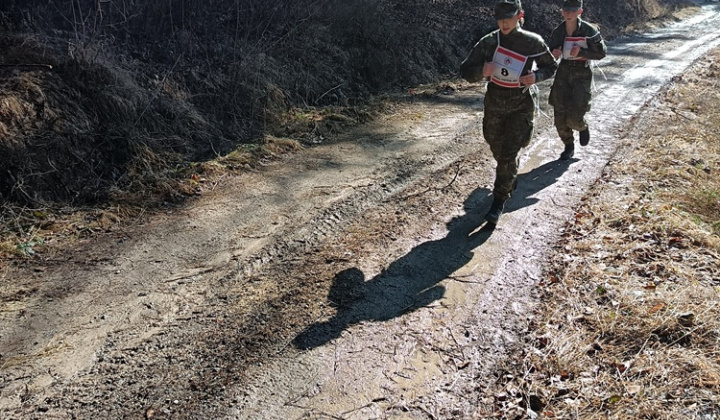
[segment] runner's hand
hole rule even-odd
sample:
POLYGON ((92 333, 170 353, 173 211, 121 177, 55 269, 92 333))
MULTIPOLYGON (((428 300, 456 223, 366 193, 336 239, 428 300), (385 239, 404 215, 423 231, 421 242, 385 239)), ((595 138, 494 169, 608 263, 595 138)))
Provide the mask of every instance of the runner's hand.
POLYGON ((534 72, 530 70, 528 70, 527 74, 523 76, 520 77, 520 83, 526 86, 530 86, 536 83, 536 77, 534 72))
POLYGON ((553 51, 552 49, 552 54, 556 60, 560 58, 562 55, 562 50, 560 49, 554 49, 553 51))
POLYGON ((494 71, 494 64, 492 63, 485 63, 483 67, 483 76, 486 77, 490 77, 493 75, 494 71))

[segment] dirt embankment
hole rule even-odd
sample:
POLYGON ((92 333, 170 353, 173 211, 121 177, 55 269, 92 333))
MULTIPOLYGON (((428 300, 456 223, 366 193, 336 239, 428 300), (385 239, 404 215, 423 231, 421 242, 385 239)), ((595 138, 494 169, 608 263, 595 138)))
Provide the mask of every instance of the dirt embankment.
MULTIPOLYGON (((202 189, 192 180, 207 167, 193 164, 233 152, 241 156, 222 165, 233 169, 274 151, 260 147, 276 137, 287 138, 306 144, 321 142, 334 132, 369 119, 373 113, 365 106, 375 95, 432 82, 455 73, 459 62, 479 37, 493 27, 491 0, 406 1, 402 0, 347 1, 337 5, 326 0, 259 2, 247 0, 204 2, 171 1, 162 3, 74 1, 51 5, 39 0, 7 0, 0 7, 0 105, 0 165, 6 173, 0 179, 0 200, 36 207, 49 204, 66 205, 178 202, 202 189)), ((607 37, 614 37, 684 4, 681 0, 606 1, 588 0, 585 6, 587 19, 598 23, 607 37)), ((525 1, 528 28, 546 36, 558 20, 559 2, 525 1)))

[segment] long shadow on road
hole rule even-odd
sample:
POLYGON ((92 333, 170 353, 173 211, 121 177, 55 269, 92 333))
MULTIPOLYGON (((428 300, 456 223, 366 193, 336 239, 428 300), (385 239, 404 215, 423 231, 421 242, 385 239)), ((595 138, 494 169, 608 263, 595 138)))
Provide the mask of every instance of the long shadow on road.
MULTIPOLYGON (((328 320, 311 325, 295 338, 293 343, 297 348, 305 350, 320 346, 340 336, 346 328, 364 321, 385 321, 413 311, 442 298, 446 290, 440 283, 466 264, 474 257, 473 251, 487 241, 495 227, 484 223, 483 216, 492 198, 489 190, 481 188, 475 190, 464 203, 465 213, 447 222, 448 234, 444 238, 422 243, 394 262, 385 270, 366 283, 364 273, 357 268, 350 268, 336 274, 328 298, 338 312, 328 320)), ((519 186, 514 197, 508 204, 508 212, 533 204, 538 201, 530 196, 552 184, 567 170, 570 162, 553 161, 545 164, 528 173, 519 176, 519 186)))
MULTIPOLYGON (((453 219, 447 224, 448 232, 447 236, 441 239, 422 243, 394 262, 385 270, 367 282, 363 272, 356 268, 347 269, 336 275, 328 297, 330 301, 337 309, 336 315, 326 321, 313 324, 292 341, 296 347, 302 349, 310 349, 322 345, 339 336, 347 327, 365 321, 385 321, 425 306, 443 297, 446 288, 438 284, 469 261, 472 256, 471 251, 486 241, 490 236, 493 229, 487 225, 478 230, 483 223, 482 214, 472 211, 453 219)), ((465 202, 465 209, 476 209, 478 203, 487 198, 489 192, 483 188, 473 192, 465 202)))
POLYGON ((505 207, 505 213, 507 214, 525 207, 528 207, 540 201, 540 199, 532 196, 555 183, 567 170, 572 163, 578 162, 577 157, 566 161, 558 160, 550 161, 538 167, 527 173, 518 175, 518 187, 513 193, 512 197, 507 203, 505 207))

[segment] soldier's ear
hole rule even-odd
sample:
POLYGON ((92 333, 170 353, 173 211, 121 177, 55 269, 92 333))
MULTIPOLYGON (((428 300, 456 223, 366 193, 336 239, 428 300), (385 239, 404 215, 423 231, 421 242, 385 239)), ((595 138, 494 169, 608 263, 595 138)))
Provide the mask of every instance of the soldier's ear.
POLYGON ((520 10, 520 12, 518 14, 518 18, 521 19, 524 17, 524 10, 520 10))

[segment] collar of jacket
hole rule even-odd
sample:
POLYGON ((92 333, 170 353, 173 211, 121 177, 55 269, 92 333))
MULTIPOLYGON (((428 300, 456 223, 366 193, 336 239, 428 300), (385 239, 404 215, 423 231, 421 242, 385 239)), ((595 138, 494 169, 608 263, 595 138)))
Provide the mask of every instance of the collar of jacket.
POLYGON ((519 25, 506 35, 504 35, 500 29, 498 29, 498 32, 500 36, 500 39, 508 40, 512 40, 520 31, 520 27, 519 25))
MULTIPOLYGON (((578 17, 577 22, 577 27, 571 36, 572 36, 580 32, 581 30, 586 24, 582 19, 581 17, 578 17)), ((564 22, 561 24, 563 25, 566 23, 564 22)))

